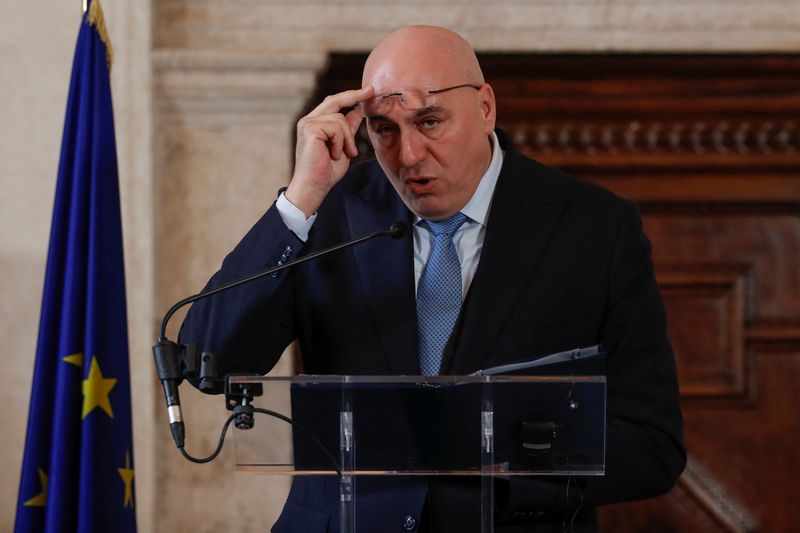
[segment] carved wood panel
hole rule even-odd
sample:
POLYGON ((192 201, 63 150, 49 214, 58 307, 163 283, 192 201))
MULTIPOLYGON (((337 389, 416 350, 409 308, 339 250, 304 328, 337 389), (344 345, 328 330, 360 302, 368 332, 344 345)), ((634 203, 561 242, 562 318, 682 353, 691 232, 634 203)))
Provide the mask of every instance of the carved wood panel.
MULTIPOLYGON (((485 54, 480 57, 487 81, 493 85, 498 99, 498 121, 524 153, 567 172, 597 182, 638 203, 653 247, 653 256, 668 315, 670 335, 676 353, 690 464, 672 492, 660 498, 605 507, 600 513, 600 531, 788 531, 800 524, 800 511, 793 486, 800 475, 800 423, 795 413, 800 369, 800 55, 485 54)), ((333 55, 329 70, 321 77, 315 101, 329 93, 359 86, 364 54, 333 55)), ((361 138, 360 150, 370 152, 366 138, 361 138)))
POLYGON ((746 394, 746 367, 744 359, 743 341, 746 303, 745 299, 747 274, 751 271, 749 265, 711 265, 694 263, 679 265, 673 264, 661 269, 658 279, 667 311, 670 337, 678 364, 679 379, 682 396, 731 396, 746 394), (697 330, 704 331, 704 335, 696 335, 697 330))

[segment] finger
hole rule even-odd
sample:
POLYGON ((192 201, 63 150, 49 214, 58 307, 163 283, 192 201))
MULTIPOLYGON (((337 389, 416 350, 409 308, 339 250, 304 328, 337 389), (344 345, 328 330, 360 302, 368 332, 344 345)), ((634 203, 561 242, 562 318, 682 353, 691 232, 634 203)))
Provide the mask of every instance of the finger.
POLYGON ((342 150, 343 146, 342 138, 341 134, 337 132, 333 136, 329 138, 328 144, 330 156, 333 161, 338 161, 342 158, 343 152, 342 150))
POLYGON ((328 122, 327 127, 327 134, 328 138, 326 142, 327 143, 331 159, 338 161, 346 154, 347 148, 346 149, 347 140, 351 138, 348 127, 340 115, 339 120, 335 119, 328 122))
POLYGON ((341 109, 355 106, 356 104, 372 97, 374 93, 374 89, 370 86, 355 90, 350 90, 328 96, 306 116, 310 117, 314 117, 332 113, 338 113, 341 109))
POLYGON ((356 107, 344 116, 349 127, 353 135, 357 132, 359 128, 361 123, 365 116, 364 110, 360 107, 356 107))
POLYGON ((331 157, 338 161, 342 155, 342 151, 350 158, 357 156, 357 150, 352 128, 350 123, 344 115, 338 113, 304 120, 305 135, 310 135, 325 142, 328 146, 331 157))
POLYGON ((358 154, 357 146, 355 136, 364 117, 364 111, 360 108, 355 108, 343 117, 350 133, 351 134, 346 137, 345 150, 349 158, 355 158, 358 154))

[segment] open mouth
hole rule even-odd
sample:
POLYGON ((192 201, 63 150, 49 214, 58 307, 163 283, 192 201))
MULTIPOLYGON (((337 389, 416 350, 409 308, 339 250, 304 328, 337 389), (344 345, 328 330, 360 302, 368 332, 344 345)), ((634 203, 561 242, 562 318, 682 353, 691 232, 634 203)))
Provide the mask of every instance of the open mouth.
POLYGON ((416 195, 425 195, 433 193, 436 186, 436 179, 432 177, 422 176, 415 176, 413 177, 406 177, 404 181, 407 190, 416 195))

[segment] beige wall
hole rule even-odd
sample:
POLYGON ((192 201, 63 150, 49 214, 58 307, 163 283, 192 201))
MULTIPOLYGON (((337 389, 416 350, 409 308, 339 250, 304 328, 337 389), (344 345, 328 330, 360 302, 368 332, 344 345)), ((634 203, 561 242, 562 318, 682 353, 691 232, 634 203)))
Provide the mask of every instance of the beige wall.
MULTIPOLYGON (((286 480, 232 474, 230 447, 215 464, 196 466, 181 460, 171 443, 149 353, 160 315, 173 300, 199 289, 231 247, 274 198, 275 191, 290 176, 292 122, 308 96, 330 50, 368 50, 383 34, 402 24, 422 22, 452 26, 484 51, 523 50, 800 51, 800 2, 769 0, 759 3, 724 0, 684 2, 600 0, 522 1, 452 0, 448 2, 349 0, 307 2, 264 0, 172 0, 125 2, 103 1, 116 54, 112 80, 117 129, 125 241, 135 434, 137 505, 140 531, 264 531, 275 518, 285 498, 286 480)), ((63 112, 80 7, 78 0, 41 3, 3 0, 0 42, 2 91, 0 101, 0 325, 6 361, 0 393, 0 445, 7 451, 0 457, 0 531, 10 530, 14 514, 63 112)), ((189 450, 199 456, 210 450, 225 414, 221 400, 185 390, 189 450)), ((290 371, 285 362, 277 372, 290 371)))
POLYGON ((3 0, 0 10, 0 108, 0 331, 3 367, 0 389, 0 480, 0 531, 11 531, 16 503, 35 349, 45 261, 68 84, 77 28, 81 11, 80 3, 57 2, 37 4, 3 0))

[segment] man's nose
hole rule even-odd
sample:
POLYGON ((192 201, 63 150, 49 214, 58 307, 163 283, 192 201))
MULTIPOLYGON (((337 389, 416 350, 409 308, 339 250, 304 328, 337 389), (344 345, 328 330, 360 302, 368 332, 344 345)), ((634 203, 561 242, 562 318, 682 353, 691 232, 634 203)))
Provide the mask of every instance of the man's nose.
POLYGON ((401 165, 408 168, 414 166, 426 158, 427 150, 425 140, 419 132, 415 131, 408 131, 401 134, 400 155, 400 161, 401 165))

